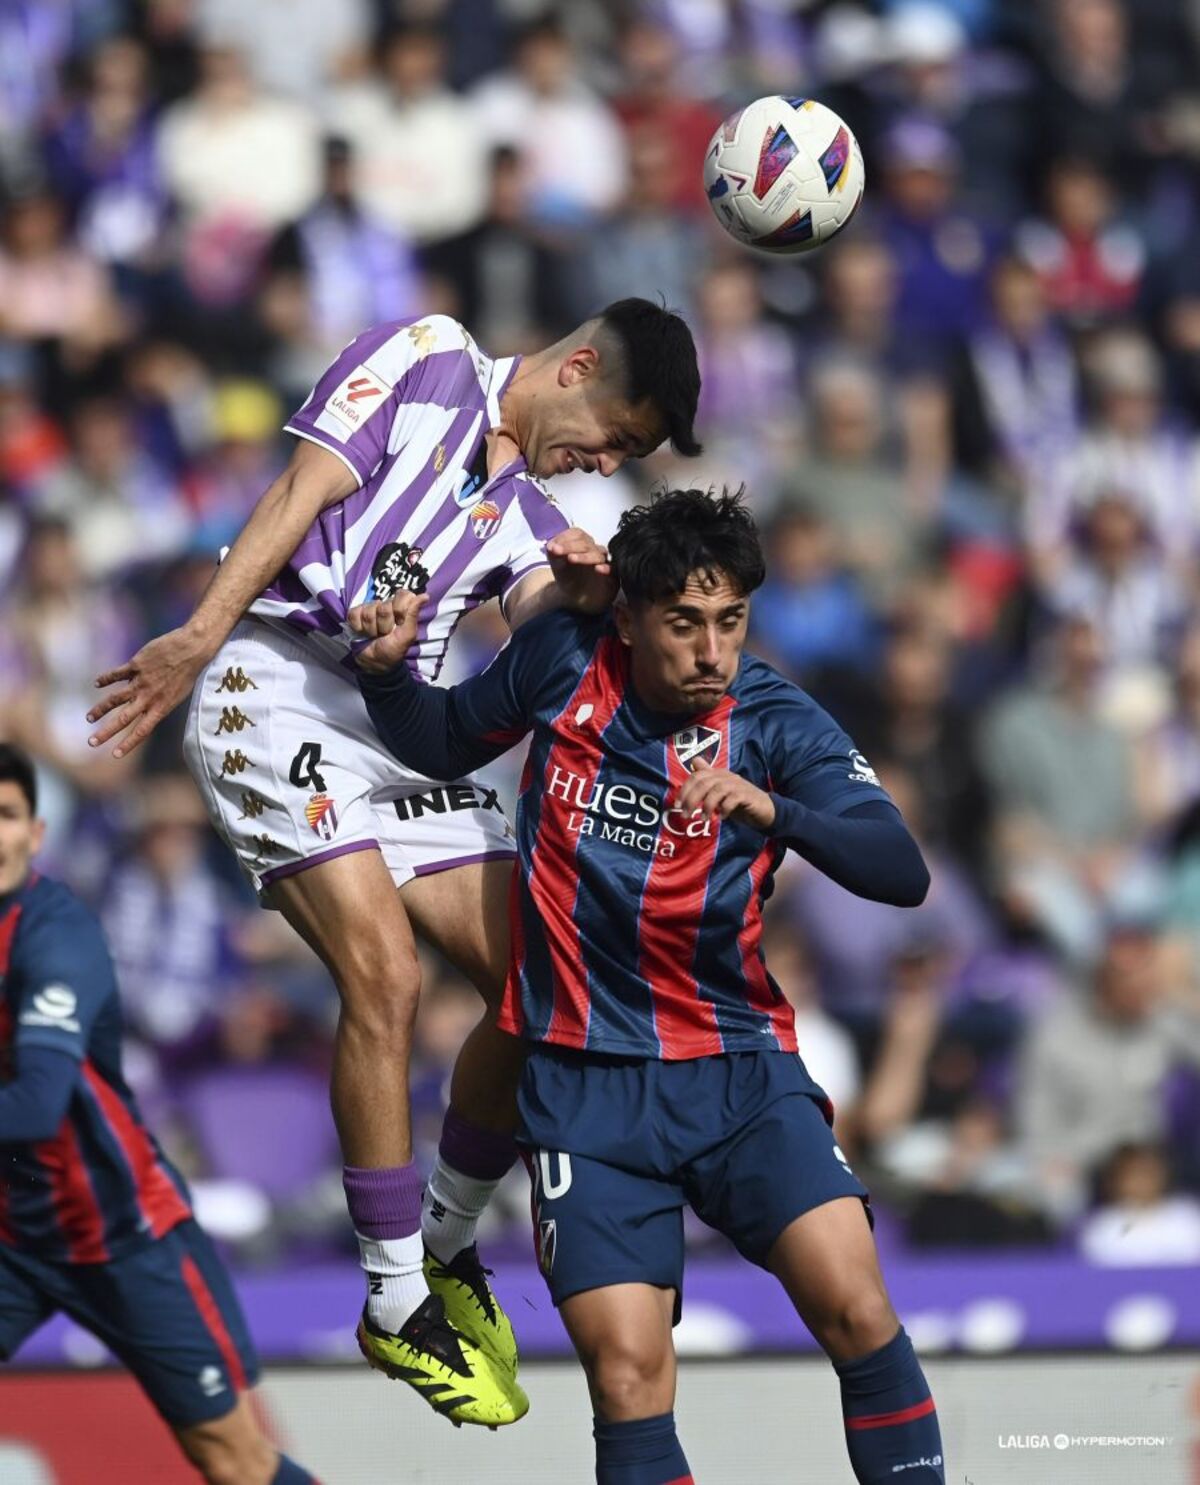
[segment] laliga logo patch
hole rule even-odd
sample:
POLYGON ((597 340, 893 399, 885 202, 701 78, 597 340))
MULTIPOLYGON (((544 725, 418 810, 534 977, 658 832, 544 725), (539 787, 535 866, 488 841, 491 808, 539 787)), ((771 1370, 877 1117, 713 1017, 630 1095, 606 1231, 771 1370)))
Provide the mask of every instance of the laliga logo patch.
POLYGON ((540 1269, 544 1275, 548 1276, 552 1273, 556 1254, 556 1218, 539 1221, 538 1242, 538 1257, 540 1269))
POLYGON ((491 500, 481 500, 470 512, 470 522, 472 530, 477 539, 481 541, 486 540, 497 527, 501 518, 500 507, 491 500))
POLYGON ((699 726, 692 726, 674 734, 673 743, 676 755, 679 761, 689 772, 693 771, 697 761, 702 760, 711 766, 719 753, 721 741, 721 733, 716 729, 699 726))
POLYGON ((339 824, 334 798, 321 792, 312 796, 305 805, 305 817, 311 829, 322 839, 328 841, 333 839, 339 824))

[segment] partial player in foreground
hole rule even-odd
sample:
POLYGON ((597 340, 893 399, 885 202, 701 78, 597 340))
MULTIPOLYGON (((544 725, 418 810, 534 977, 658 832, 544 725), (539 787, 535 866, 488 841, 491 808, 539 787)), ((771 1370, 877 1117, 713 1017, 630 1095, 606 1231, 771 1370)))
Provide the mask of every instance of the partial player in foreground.
POLYGON ((268 906, 277 909, 325 961, 341 999, 332 1087, 347 1199, 369 1284, 358 1340, 371 1365, 407 1382, 454 1423, 512 1424, 529 1406, 516 1380, 517 1344, 474 1248, 475 1225, 492 1191, 517 1157, 513 1134, 520 1052, 487 1015, 457 1061, 438 1159, 422 1201, 422 1176, 413 1163, 407 1074, 420 985, 415 932, 471 979, 494 1012, 502 995, 507 956, 506 904, 514 843, 497 797, 439 757, 425 774, 400 768, 375 733, 355 683, 353 650, 371 651, 346 624, 354 606, 416 592, 429 600, 409 663, 417 677, 434 680, 462 615, 493 595, 513 629, 553 605, 606 611, 613 592, 604 550, 568 525, 540 479, 577 469, 610 473, 669 439, 681 454, 698 453, 693 427, 700 385, 693 341, 682 319, 643 299, 617 301, 560 343, 529 357, 491 360, 458 323, 442 315, 367 330, 333 363, 287 428, 300 439, 289 467, 262 498, 187 625, 156 640, 99 682, 115 686, 90 715, 104 721, 90 740, 128 752, 191 690, 184 753, 215 825, 268 906))
POLYGON ((121 1019, 114 970, 97 921, 66 886, 41 876, 31 865, 45 831, 36 814, 35 775, 30 761, 12 746, 0 743, 0 1270, 0 1356, 7 1360, 36 1329, 60 1310, 103 1341, 131 1370, 187 1456, 212 1485, 303 1485, 314 1478, 274 1448, 261 1432, 245 1391, 257 1376, 257 1361, 234 1291, 213 1247, 192 1216, 186 1187, 146 1129, 120 1068, 121 1019))
MULTIPOLYGON (((830 1104, 798 1057, 792 1011, 767 972, 759 950, 762 899, 788 846, 854 893, 906 907, 920 903, 929 883, 920 852, 867 762, 833 720, 797 687, 744 650, 750 596, 765 576, 756 530, 737 497, 678 491, 627 514, 609 550, 622 591, 613 618, 550 614, 521 629, 484 674, 447 691, 416 685, 403 664, 359 679, 378 731, 411 768, 473 769, 533 731, 517 822, 519 874, 512 910, 512 954, 500 1026, 533 1044, 519 1087, 520 1137, 534 1169, 537 1241, 543 1272, 588 1377, 595 1416, 597 1478, 606 1485, 684 1485, 692 1479, 673 1424, 676 1366, 671 1335, 683 1287, 683 1207, 689 1206, 777 1278, 838 1372, 850 1462, 859 1482, 945 1482, 938 1418, 921 1366, 890 1302, 876 1258, 866 1193, 832 1138, 830 1104)), ((406 612, 365 664, 398 663, 416 629, 416 612, 406 612)))

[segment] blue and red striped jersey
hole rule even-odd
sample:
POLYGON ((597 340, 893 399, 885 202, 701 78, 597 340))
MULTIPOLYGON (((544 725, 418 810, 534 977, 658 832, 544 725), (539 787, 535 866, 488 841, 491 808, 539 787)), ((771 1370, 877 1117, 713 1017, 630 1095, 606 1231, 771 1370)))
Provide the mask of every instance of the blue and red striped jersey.
POLYGON ((587 618, 560 611, 523 625, 485 673, 451 690, 455 731, 496 752, 533 730, 517 808, 516 829, 520 862, 511 886, 512 959, 500 1025, 527 1038, 605 1053, 680 1060, 738 1050, 797 1049, 792 1010, 767 971, 760 949, 762 907, 786 846, 744 824, 685 815, 671 803, 697 757, 828 816, 887 800, 868 764, 839 726, 812 699, 763 661, 745 654, 731 689, 711 711, 683 721, 648 711, 630 685, 628 654, 607 618, 587 618))
POLYGON ((160 1236, 191 1215, 186 1187, 144 1125, 120 1066, 121 1016, 113 964, 96 918, 65 885, 33 873, 19 890, 0 898, 0 1081, 7 1082, 19 1073, 22 1050, 43 1047, 67 1053, 80 1064, 67 1111, 55 1135, 35 1143, 0 1143, 0 1242, 58 1261, 98 1264, 160 1236))

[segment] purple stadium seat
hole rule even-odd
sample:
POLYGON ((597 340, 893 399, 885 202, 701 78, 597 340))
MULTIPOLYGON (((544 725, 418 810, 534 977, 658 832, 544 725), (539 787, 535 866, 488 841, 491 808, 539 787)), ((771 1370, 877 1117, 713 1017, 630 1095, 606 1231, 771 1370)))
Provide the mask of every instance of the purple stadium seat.
POLYGON ((200 1074, 189 1082, 180 1104, 199 1146, 210 1176, 250 1181, 275 1201, 297 1194, 340 1160, 324 1076, 289 1066, 228 1067, 200 1074))

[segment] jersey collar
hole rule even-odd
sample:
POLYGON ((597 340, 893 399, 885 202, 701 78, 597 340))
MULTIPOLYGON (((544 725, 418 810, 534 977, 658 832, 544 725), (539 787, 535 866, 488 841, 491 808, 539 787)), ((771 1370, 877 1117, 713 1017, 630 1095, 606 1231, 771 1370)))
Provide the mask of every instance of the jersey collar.
POLYGON ((486 391, 487 429, 497 427, 500 422, 500 400, 516 372, 522 358, 517 356, 492 360, 490 374, 486 391))

